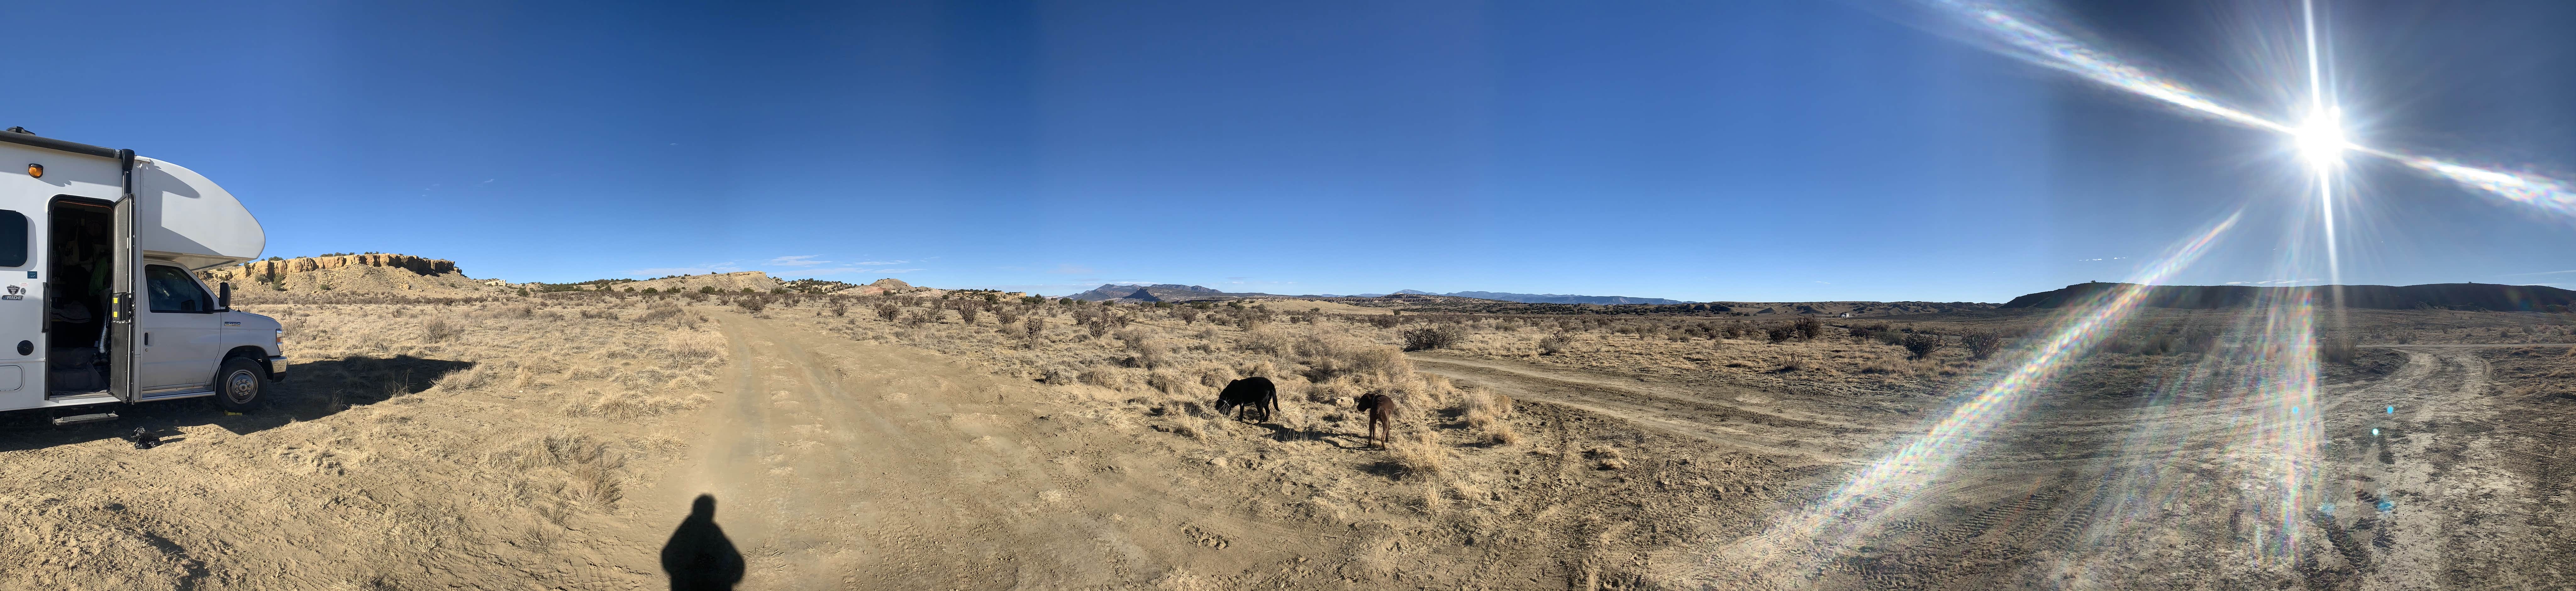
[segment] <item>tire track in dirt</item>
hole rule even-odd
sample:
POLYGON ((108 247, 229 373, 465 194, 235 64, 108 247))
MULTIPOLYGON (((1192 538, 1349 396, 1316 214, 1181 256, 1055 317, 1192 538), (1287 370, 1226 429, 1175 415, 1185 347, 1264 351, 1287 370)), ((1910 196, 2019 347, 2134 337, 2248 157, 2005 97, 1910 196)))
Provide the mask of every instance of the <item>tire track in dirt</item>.
POLYGON ((2415 345, 2386 347, 2409 356, 2409 366, 2429 366, 2429 378, 2374 397, 2355 399, 2358 409, 2336 415, 2328 430, 2338 441, 2339 502, 2350 502, 2356 509, 2336 521, 2353 522, 2354 537, 2369 536, 2373 562, 2354 577, 2358 588, 2576 588, 2576 574, 2568 571, 2576 550, 2565 531, 2567 418, 2507 403, 2480 349, 2522 348, 2528 345, 2415 345))
POLYGON ((1703 396, 1651 391, 1577 373, 1548 370, 1511 363, 1410 354, 1417 371, 1444 376, 1465 385, 1488 387, 1516 399, 1551 402, 1630 421, 1645 427, 1775 455, 1802 457, 1821 463, 1855 460, 1857 456, 1831 449, 1814 449, 1812 443, 1842 439, 1842 433, 1876 431, 1849 424, 1789 416, 1795 411, 1765 411, 1716 401, 1721 394, 1703 396))
MULTIPOLYGON (((2557 510, 2567 496, 2550 492, 2576 475, 2576 461, 2559 451, 2576 440, 2576 428, 2526 418, 2519 421, 2495 416, 2487 366, 2470 346, 2395 347, 2409 358, 2394 374, 2373 381, 2322 386, 2318 394, 2324 432, 2311 491, 2334 506, 2304 509, 2293 522, 2301 542, 2295 568, 2274 571, 2223 562, 2260 544, 2262 520, 2234 511, 2242 492, 2224 467, 2248 443, 2242 419, 2264 413, 2271 399, 2227 388, 2170 401, 2126 402, 2102 396, 2080 396, 2000 429, 1922 496, 1937 499, 1925 514, 1900 519, 1848 556, 1821 556, 1820 588, 1988 588, 2123 579, 2100 566, 2141 569, 2167 564, 2174 582, 2326 588, 2547 587, 2568 556, 2515 558, 2517 541, 2547 538, 2529 527, 2548 518, 2519 518, 2516 503, 2557 510), (2518 482, 2491 476, 2507 466, 2529 476, 2518 482), (2489 476, 2466 486, 2447 482, 2479 473, 2489 476)), ((1416 356, 1418 369, 1529 399, 1558 403, 1727 444, 1817 457, 1812 451, 1768 447, 1763 439, 1788 435, 1832 437, 1824 420, 1761 432, 1713 425, 1712 416, 1743 417, 1747 409, 1631 387, 1602 379, 1498 362, 1416 356)), ((1782 500, 1782 511, 1810 502, 1847 477, 1830 470, 1782 500)), ((2554 555, 2565 543, 2519 545, 2520 554, 2554 555)))

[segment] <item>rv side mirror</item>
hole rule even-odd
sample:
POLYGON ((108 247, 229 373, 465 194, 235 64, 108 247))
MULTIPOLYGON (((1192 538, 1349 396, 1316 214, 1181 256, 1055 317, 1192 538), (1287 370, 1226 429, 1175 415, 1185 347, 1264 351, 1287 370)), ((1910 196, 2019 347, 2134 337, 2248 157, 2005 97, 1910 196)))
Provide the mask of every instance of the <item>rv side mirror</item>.
POLYGON ((220 310, 229 310, 230 306, 229 304, 232 293, 232 288, 228 282, 219 283, 217 309, 220 310))

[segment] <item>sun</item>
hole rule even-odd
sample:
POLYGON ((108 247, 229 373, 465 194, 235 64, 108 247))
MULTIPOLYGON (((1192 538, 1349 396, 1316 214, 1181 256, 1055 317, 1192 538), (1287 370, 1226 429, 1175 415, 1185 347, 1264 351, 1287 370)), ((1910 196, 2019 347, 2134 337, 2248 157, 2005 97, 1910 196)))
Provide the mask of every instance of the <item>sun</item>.
POLYGON ((2338 110, 2330 108, 2316 111, 2294 130, 2294 140, 2301 156, 2313 167, 2322 169, 2335 167, 2341 163, 2344 154, 2350 145, 2340 121, 2338 110))

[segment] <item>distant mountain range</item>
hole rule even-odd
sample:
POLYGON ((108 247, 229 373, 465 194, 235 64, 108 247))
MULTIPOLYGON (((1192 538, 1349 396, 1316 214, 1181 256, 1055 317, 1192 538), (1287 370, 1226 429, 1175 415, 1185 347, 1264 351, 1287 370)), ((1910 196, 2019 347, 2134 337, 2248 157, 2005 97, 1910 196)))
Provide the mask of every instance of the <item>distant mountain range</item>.
MULTIPOLYGON (((2576 291, 2551 287, 2469 283, 2398 286, 2369 285, 2272 287, 2240 286, 2150 286, 2141 305, 2162 308, 2208 309, 2251 307, 2264 302, 2313 297, 2318 304, 2365 309, 2404 309, 2432 307, 2462 310, 2526 311, 2558 311, 2576 304, 2576 291)), ((2004 304, 2001 308, 2058 308, 2128 284, 2094 282, 2022 296, 2004 304)))
POLYGON ((1530 294, 1499 292, 1471 291, 1452 292, 1444 294, 1407 289, 1394 292, 1400 294, 1438 295, 1527 303, 1594 304, 1679 304, 1692 302, 1667 299, 1618 296, 1598 296, 1551 294, 1530 294))
POLYGON ((1201 286, 1172 284, 1142 285, 1104 284, 1098 288, 1068 296, 1073 299, 1085 301, 1119 300, 1144 302, 1277 297, 1349 297, 1376 298, 1391 295, 1432 295, 1527 303, 1589 304, 1680 304, 1689 302, 1668 299, 1615 296, 1598 296, 1467 291, 1443 294, 1409 289, 1396 291, 1391 294, 1356 294, 1350 295, 1316 294, 1297 296, 1244 292, 1226 292, 1201 286))
POLYGON ((1100 301, 1115 300, 1129 302, 1148 302, 1251 298, 1260 297, 1282 297, 1274 294, 1225 292, 1201 286, 1172 284, 1136 285, 1105 284, 1095 289, 1067 296, 1079 301, 1100 301))

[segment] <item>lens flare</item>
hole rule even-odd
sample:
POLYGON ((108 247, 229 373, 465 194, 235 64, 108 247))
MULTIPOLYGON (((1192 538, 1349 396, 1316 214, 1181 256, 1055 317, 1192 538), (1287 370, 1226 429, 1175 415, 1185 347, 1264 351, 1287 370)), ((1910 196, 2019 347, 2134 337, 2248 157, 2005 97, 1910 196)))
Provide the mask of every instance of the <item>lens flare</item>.
POLYGON ((2177 246, 2126 281, 2073 307, 2071 315, 2035 346, 2006 361, 2012 369, 1993 378, 1922 434, 1864 467, 1816 503, 1718 551, 1707 566, 1714 571, 1756 582, 1783 577, 1808 578, 1814 576, 1818 562, 1838 548, 1877 528, 1881 519, 1901 511, 1903 506, 1974 446, 1979 436, 2016 415, 2038 387, 2051 381, 2058 373, 2121 326, 2141 304, 2150 289, 2200 257, 2243 216, 2241 210, 2177 246))
POLYGON ((2093 48, 2054 28, 2041 23, 2037 17, 2018 13, 1990 3, 1970 0, 1934 0, 1935 4, 1956 13, 1981 26, 1991 39, 2013 49, 2006 54, 2033 64, 2067 72, 2116 88, 2158 100, 2196 112, 2247 126, 2284 133, 2293 133, 2289 127, 2219 103, 2190 88, 2093 48))
POLYGON ((2434 158, 2381 151, 2368 152, 2390 158, 2407 166, 2509 202, 2564 216, 2576 217, 2576 192, 2566 182, 2539 175, 2474 167, 2434 158))
POLYGON ((1973 0, 1924 0, 1974 25, 1971 29, 2005 49, 2002 53, 2035 65, 2067 72, 2105 85, 2228 122, 2290 136, 2312 163, 2321 161, 2318 157, 2332 152, 2338 162, 2344 153, 2357 153, 2392 160, 2479 193, 2567 218, 2576 218, 2576 192, 2564 181, 2536 174, 2470 166, 2449 160, 2353 143, 2339 123, 2340 117, 2323 99, 2324 89, 2316 53, 2312 6, 2302 5, 2308 14, 2311 90, 2310 115, 2301 126, 2280 123, 2222 103, 2199 91, 2078 41, 2068 27, 2051 26, 2038 17, 1989 2, 1973 0))

